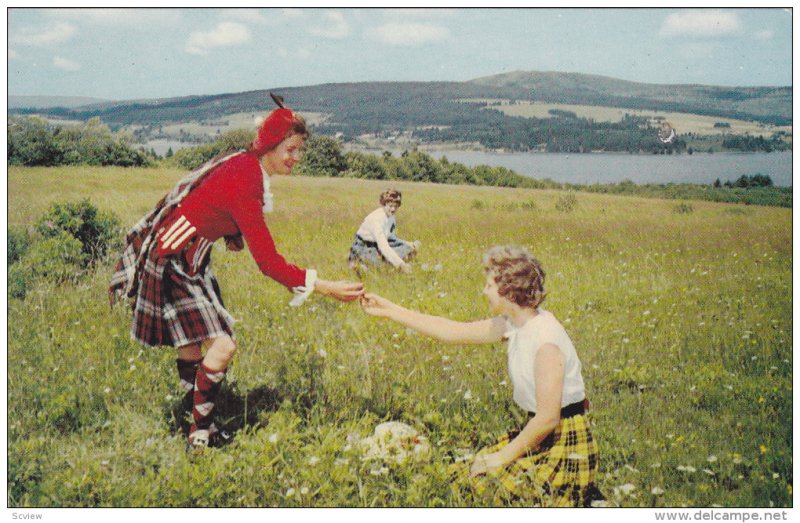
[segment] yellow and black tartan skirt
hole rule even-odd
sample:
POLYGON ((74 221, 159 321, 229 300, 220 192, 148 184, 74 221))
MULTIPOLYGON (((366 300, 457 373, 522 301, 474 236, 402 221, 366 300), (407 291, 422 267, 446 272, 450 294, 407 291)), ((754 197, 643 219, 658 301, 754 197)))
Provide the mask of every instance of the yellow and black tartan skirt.
MULTIPOLYGON (((473 478, 468 477, 471 463, 462 463, 453 466, 452 471, 457 477, 453 487, 460 488, 466 486, 479 496, 490 495, 495 503, 503 503, 515 499, 529 501, 538 506, 564 507, 587 506, 590 498, 597 490, 594 484, 598 468, 598 449, 593 437, 586 414, 579 414, 570 417, 562 418, 557 428, 534 450, 507 466, 473 478)), ((504 435, 494 445, 484 448, 476 455, 476 459, 484 455, 496 452, 508 444, 521 431, 517 430, 504 435)))

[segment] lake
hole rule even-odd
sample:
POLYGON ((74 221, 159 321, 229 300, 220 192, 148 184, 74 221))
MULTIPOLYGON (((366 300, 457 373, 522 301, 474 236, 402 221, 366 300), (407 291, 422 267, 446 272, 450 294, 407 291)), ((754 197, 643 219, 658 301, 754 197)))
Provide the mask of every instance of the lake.
MULTIPOLYGON (((742 175, 764 174, 770 176, 776 186, 792 187, 792 152, 754 153, 701 153, 674 155, 654 155, 615 153, 562 154, 558 153, 507 153, 476 151, 456 149, 422 150, 435 158, 447 157, 449 161, 472 167, 479 165, 503 166, 523 175, 539 179, 549 178, 555 182, 576 184, 613 183, 630 180, 637 184, 656 183, 691 183, 712 184, 718 177, 721 182, 734 181, 742 175)), ((147 148, 154 148, 158 154, 164 155, 170 147, 175 151, 194 144, 163 140, 148 142, 147 148)), ((362 152, 380 155, 383 150, 373 149, 367 150, 356 148, 362 152)), ((390 150, 395 156, 401 154, 403 150, 390 150)))
POLYGON ((612 183, 630 180, 637 184, 658 183, 688 183, 711 184, 718 178, 721 182, 734 181, 742 175, 764 174, 770 176, 776 186, 792 187, 792 152, 756 153, 701 153, 674 155, 641 155, 606 153, 567 154, 553 153, 502 153, 460 150, 428 151, 432 157, 440 158, 444 156, 450 161, 470 166, 485 165, 506 167, 522 175, 540 179, 549 178, 556 182, 577 184, 612 183))

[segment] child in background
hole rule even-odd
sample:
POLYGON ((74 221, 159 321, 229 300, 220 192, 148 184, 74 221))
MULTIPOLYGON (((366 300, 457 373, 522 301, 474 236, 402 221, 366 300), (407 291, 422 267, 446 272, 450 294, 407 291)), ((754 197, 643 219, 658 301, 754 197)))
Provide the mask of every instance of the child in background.
POLYGON ((377 264, 385 261, 406 273, 410 272, 411 266, 407 263, 416 253, 420 242, 410 242, 400 239, 395 235, 396 223, 395 215, 401 204, 402 196, 400 191, 393 189, 388 189, 381 194, 379 200, 381 206, 369 214, 364 220, 358 230, 350 250, 349 259, 350 267, 357 270, 360 261, 369 264, 377 264))
POLYGON ((508 368, 513 387, 513 400, 530 415, 523 429, 508 433, 492 445, 480 450, 468 470, 464 465, 460 475, 480 494, 493 482, 502 488, 501 492, 555 506, 582 506, 602 497, 594 486, 598 465, 598 451, 586 414, 587 405, 580 361, 572 342, 563 327, 553 314, 539 307, 545 296, 544 273, 538 261, 522 248, 511 246, 490 248, 483 260, 487 277, 484 292, 494 317, 480 321, 460 322, 407 309, 372 293, 365 294, 361 301, 365 313, 387 318, 444 342, 466 344, 493 343, 504 339, 508 341, 508 368))

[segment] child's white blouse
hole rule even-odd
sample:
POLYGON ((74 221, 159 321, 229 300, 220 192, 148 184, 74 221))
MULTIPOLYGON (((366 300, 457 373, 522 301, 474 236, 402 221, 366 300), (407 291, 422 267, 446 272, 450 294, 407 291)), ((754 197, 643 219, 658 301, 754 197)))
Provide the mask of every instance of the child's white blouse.
POLYGON ((526 322, 523 326, 516 328, 507 320, 508 331, 503 336, 508 339, 508 369, 513 388, 513 400, 524 410, 535 413, 537 409, 535 388, 535 358, 540 347, 548 342, 558 347, 565 359, 565 370, 561 404, 561 408, 585 399, 585 390, 581 370, 581 364, 574 346, 562 325, 549 311, 539 308, 539 314, 526 322))
POLYGON ((388 239, 396 225, 396 220, 394 215, 388 217, 383 207, 379 207, 372 212, 366 217, 357 231, 357 235, 366 241, 377 243, 381 253, 392 265, 396 267, 402 264, 404 260, 389 246, 388 239))

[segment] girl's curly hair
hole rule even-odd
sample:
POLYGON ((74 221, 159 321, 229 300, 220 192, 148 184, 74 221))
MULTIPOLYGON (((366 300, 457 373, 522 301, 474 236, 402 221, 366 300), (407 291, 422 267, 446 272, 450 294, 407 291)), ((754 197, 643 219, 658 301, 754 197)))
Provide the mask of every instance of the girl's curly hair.
POLYGON ((402 202, 402 195, 400 191, 395 189, 388 189, 380 195, 379 201, 381 205, 385 205, 390 202, 396 202, 399 206, 402 202))
POLYGON ((544 287, 545 273, 538 260, 523 248, 511 245, 492 247, 483 257, 484 272, 493 278, 498 287, 498 294, 521 307, 530 308, 536 308, 545 300, 546 294, 544 287))

